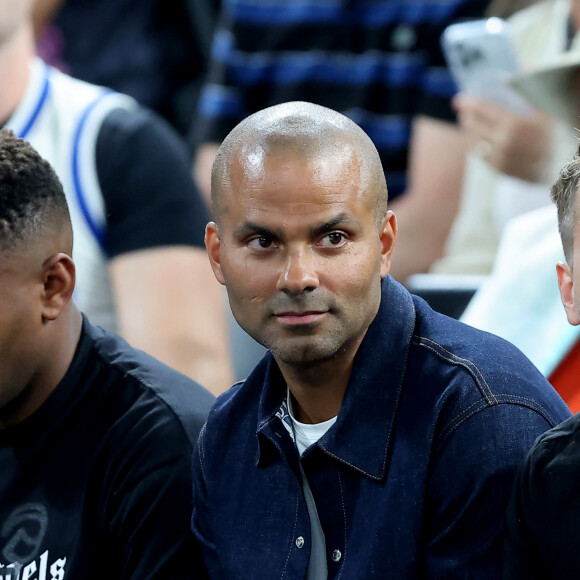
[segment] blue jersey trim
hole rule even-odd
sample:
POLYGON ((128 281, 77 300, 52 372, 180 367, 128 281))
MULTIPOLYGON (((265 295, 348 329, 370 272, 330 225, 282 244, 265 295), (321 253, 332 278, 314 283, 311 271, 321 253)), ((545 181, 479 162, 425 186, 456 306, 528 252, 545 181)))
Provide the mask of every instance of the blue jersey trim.
POLYGON ((110 90, 105 90, 86 108, 80 120, 74 137, 72 161, 73 182, 76 196, 81 210, 86 222, 103 252, 105 251, 104 240, 105 242, 105 228, 99 226, 93 218, 86 203, 85 196, 81 182, 79 164, 79 153, 80 141, 84 127, 90 114, 103 98, 114 92, 110 90))
POLYGON ((17 136, 20 138, 25 139, 36 121, 41 111, 48 96, 50 87, 48 67, 44 66, 44 74, 43 85, 39 99, 27 123, 17 136))

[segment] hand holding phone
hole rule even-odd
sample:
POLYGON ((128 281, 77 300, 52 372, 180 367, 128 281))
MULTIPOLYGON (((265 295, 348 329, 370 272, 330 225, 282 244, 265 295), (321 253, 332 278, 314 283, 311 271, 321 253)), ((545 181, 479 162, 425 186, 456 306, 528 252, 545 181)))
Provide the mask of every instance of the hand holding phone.
POLYGON ((460 91, 491 102, 521 114, 529 113, 531 108, 527 101, 508 84, 510 79, 519 72, 518 58, 510 38, 509 24, 497 17, 452 24, 446 28, 441 38, 442 48, 451 73, 458 85, 460 91))

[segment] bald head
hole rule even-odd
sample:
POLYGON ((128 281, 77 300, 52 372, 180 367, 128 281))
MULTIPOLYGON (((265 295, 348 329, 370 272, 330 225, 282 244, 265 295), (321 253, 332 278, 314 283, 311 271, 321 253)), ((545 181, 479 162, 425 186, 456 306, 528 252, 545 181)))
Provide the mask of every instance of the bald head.
POLYGON ((231 170, 234 165, 239 166, 248 177, 260 177, 266 157, 278 156, 313 164, 319 164, 331 161, 339 166, 349 164, 355 159, 359 169, 359 187, 365 194, 375 196, 372 201, 378 224, 387 211, 387 187, 381 162, 376 148, 366 133, 349 118, 333 110, 307 102, 289 102, 262 110, 246 118, 233 129, 220 146, 212 168, 211 191, 213 212, 217 223, 227 208, 227 201, 231 183, 231 170))

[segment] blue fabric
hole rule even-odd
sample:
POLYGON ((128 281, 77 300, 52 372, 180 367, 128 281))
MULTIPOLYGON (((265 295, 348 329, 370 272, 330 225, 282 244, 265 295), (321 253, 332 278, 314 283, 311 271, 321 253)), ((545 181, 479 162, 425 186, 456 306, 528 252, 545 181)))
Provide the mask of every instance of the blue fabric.
POLYGON ((200 142, 221 142, 233 127, 246 116, 266 107, 291 100, 306 100, 334 109, 349 116, 355 111, 367 121, 361 125, 375 143, 387 174, 391 200, 404 191, 406 184, 407 156, 412 120, 415 115, 425 115, 453 123, 456 117, 449 104, 457 89, 445 64, 440 45, 440 36, 446 26, 458 20, 481 17, 490 0, 267 0, 223 0, 222 16, 214 37, 208 80, 200 96, 197 127, 200 142))
POLYGON ((233 387, 218 399, 202 432, 194 456, 194 511, 192 526, 203 551, 209 578, 305 578, 310 552, 310 527, 301 480, 299 460, 311 486, 326 539, 329 578, 452 578, 488 579, 501 577, 501 542, 503 517, 517 467, 538 435, 571 415, 563 401, 531 363, 511 344, 435 312, 390 277, 384 281, 380 310, 360 346, 337 422, 301 459, 277 413, 285 396, 285 384, 273 359, 268 352, 246 381, 233 387))
POLYGON ((334 25, 337 21, 346 24, 356 22, 372 27, 379 27, 403 21, 415 23, 439 21, 445 22, 454 15, 457 3, 449 0, 432 0, 428 2, 421 0, 399 0, 388 2, 381 0, 364 0, 350 3, 343 0, 292 0, 271 0, 267 2, 260 0, 238 0, 231 3, 225 0, 224 4, 229 4, 235 17, 241 21, 269 24, 281 23, 287 24, 321 23, 334 25))

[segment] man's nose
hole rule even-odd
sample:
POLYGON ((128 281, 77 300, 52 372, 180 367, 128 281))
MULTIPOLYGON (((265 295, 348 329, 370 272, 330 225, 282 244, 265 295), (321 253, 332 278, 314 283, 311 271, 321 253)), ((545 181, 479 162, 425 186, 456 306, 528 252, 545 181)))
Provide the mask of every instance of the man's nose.
POLYGON ((296 294, 304 291, 316 289, 319 285, 319 282, 316 265, 316 257, 310 254, 308 250, 300 251, 288 252, 280 275, 278 280, 277 289, 290 294, 296 294))

